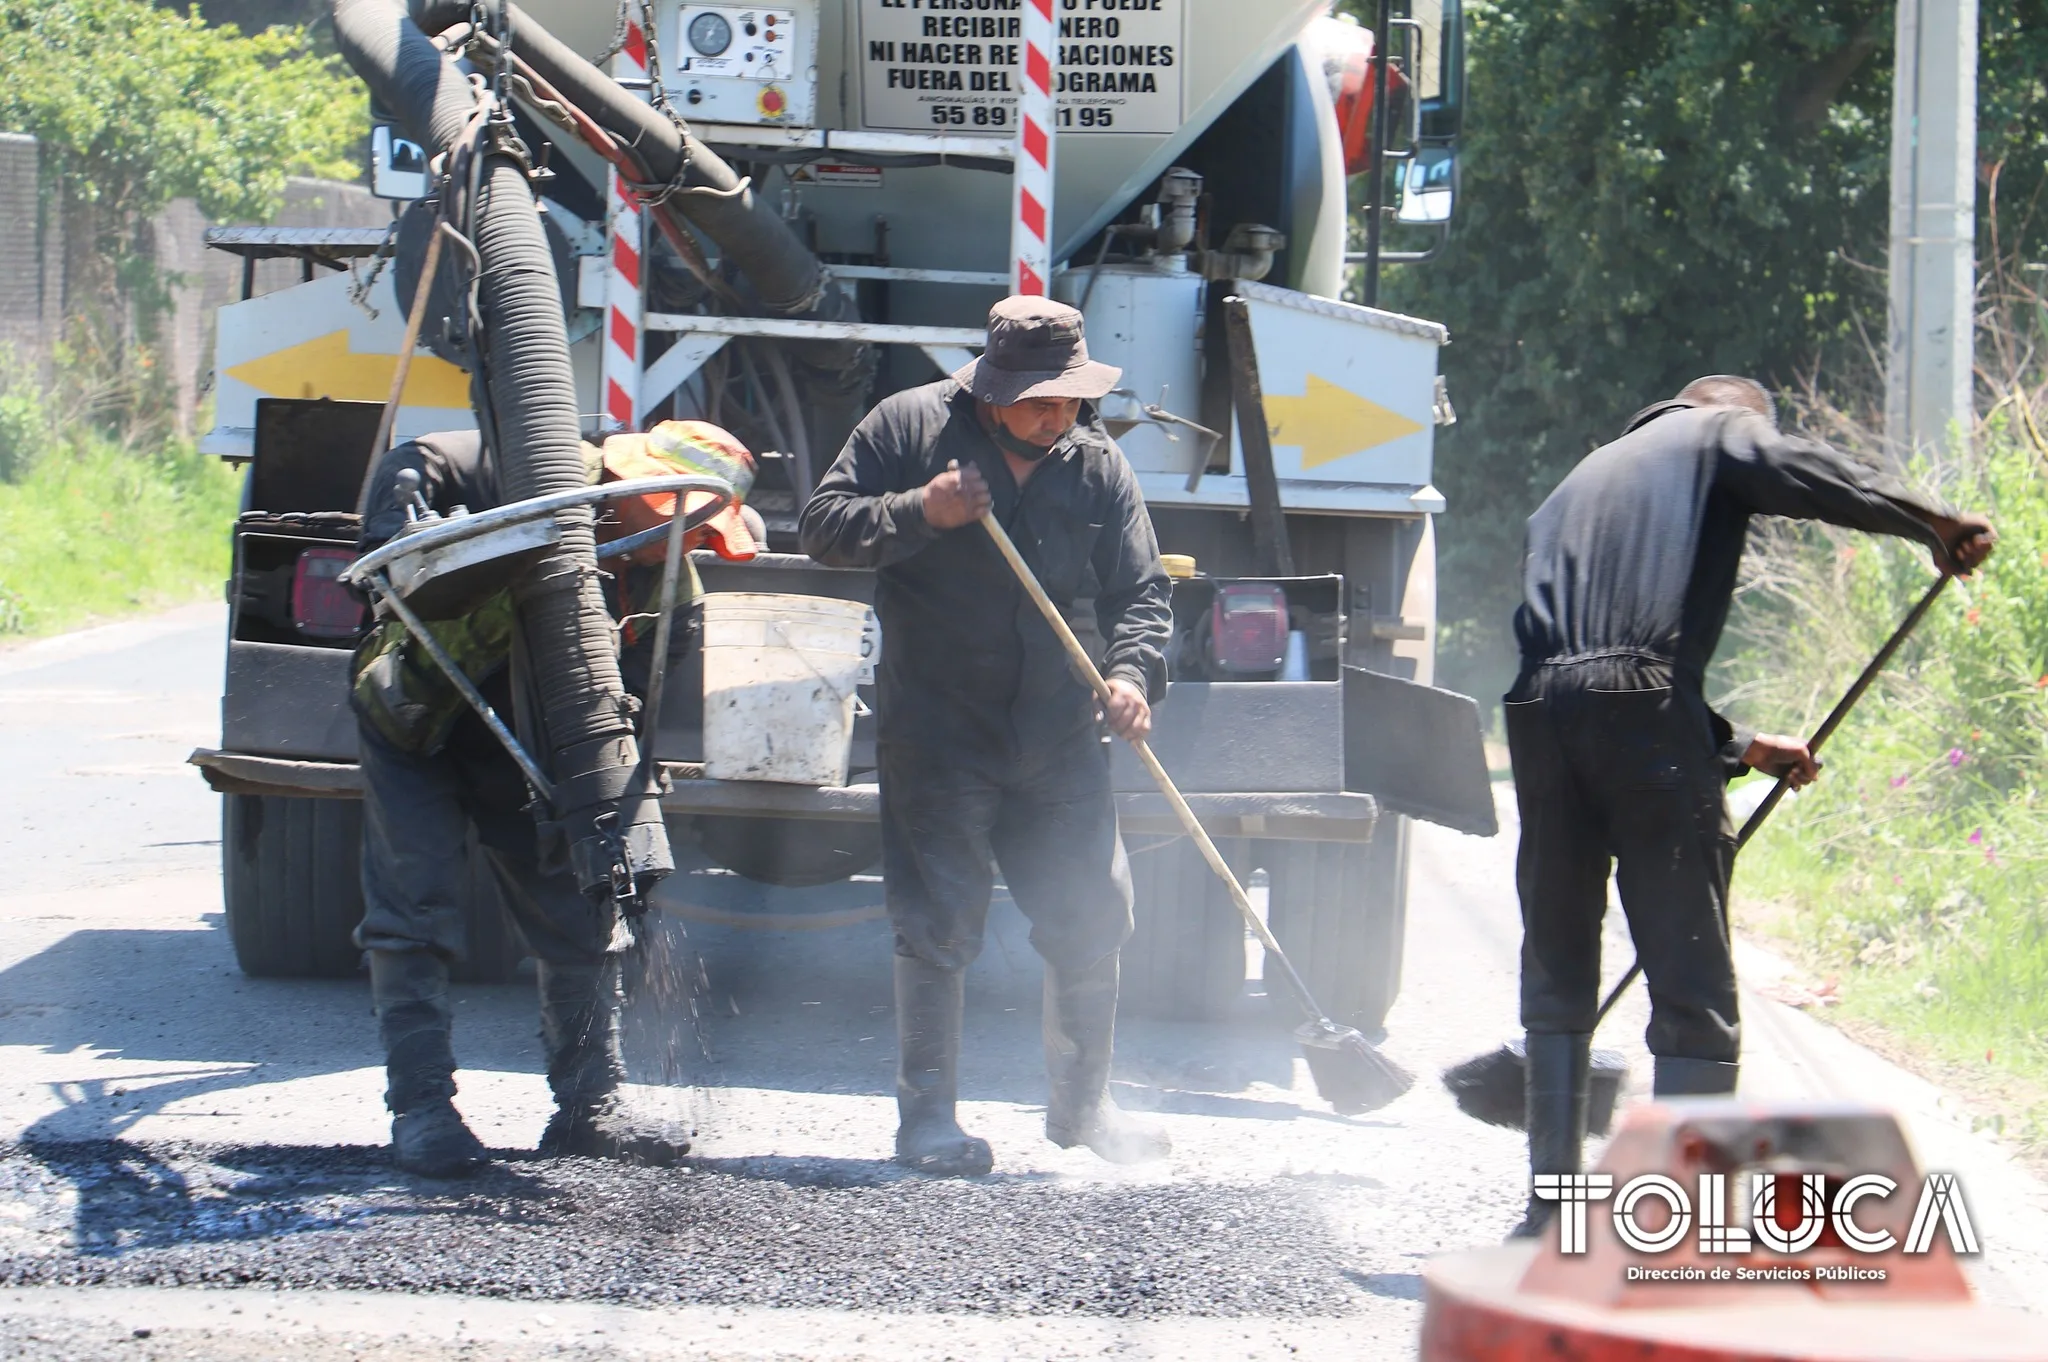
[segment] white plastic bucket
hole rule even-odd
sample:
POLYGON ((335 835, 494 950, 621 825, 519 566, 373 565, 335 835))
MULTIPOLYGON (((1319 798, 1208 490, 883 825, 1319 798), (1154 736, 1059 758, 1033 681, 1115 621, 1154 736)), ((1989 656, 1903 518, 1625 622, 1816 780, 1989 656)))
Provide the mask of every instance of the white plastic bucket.
POLYGON ((763 781, 814 786, 836 786, 845 784, 868 607, 861 602, 793 595, 718 592, 703 597, 704 750, 706 775, 714 779, 763 781))

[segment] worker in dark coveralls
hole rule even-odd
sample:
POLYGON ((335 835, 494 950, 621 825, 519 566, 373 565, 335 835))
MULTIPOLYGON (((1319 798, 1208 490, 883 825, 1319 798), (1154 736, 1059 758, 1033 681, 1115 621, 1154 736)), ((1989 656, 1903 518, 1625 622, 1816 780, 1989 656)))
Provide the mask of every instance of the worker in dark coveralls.
MULTIPOLYGON (((628 1110, 622 1095, 620 940, 615 904, 586 897, 567 866, 544 854, 526 781, 512 758, 395 617, 375 623, 353 658, 351 702, 357 718, 364 797, 362 881, 366 912, 355 939, 368 954, 374 1005, 386 1059, 394 1161, 408 1171, 431 1177, 458 1176, 486 1160, 486 1151, 456 1111, 448 966, 466 953, 464 903, 470 891, 466 841, 472 829, 519 934, 537 960, 542 1036, 555 1111, 539 1142, 541 1155, 606 1157, 657 1165, 671 1165, 689 1148, 684 1133, 628 1110)), ((400 471, 419 474, 418 499, 442 515, 461 505, 478 512, 500 503, 495 472, 476 431, 427 435, 389 450, 373 473, 360 540, 365 552, 390 540, 406 523, 400 471)), ((655 455, 666 471, 703 472, 724 478, 744 494, 751 479, 751 456, 723 430, 698 422, 667 422, 645 435, 615 436, 602 452, 585 445, 586 474, 596 482, 622 442, 631 456, 655 455)), ((430 624, 438 640, 501 716, 511 716, 514 615, 509 592, 499 592, 463 616, 430 624)), ((752 557, 756 540, 743 512, 735 506, 691 536, 729 557, 752 557)), ((659 569, 608 562, 607 592, 649 607, 658 589, 659 569)), ((630 689, 643 685, 651 658, 644 637, 620 659, 630 689)), ((678 585, 679 606, 698 595, 694 570, 678 585)))
POLYGON ((993 1166, 989 1143, 961 1131, 955 1112, 965 969, 980 951, 996 862, 1046 964, 1043 1023, 1049 1085, 1045 1133, 1059 1146, 1085 1145, 1112 1162, 1163 1157, 1169 1141, 1120 1112, 1108 1095, 1120 949, 1131 930, 1132 887, 1117 822, 1100 722, 1121 736, 1143 737, 1166 683, 1164 649, 1170 634, 1169 586, 1135 477, 1092 406, 1116 384, 1120 370, 1088 359, 1079 311, 1039 297, 1011 297, 991 310, 985 355, 948 378, 886 398, 859 426, 802 513, 802 547, 821 563, 879 568, 875 606, 881 629, 878 756, 886 895, 895 937, 895 997, 899 1048, 897 1162, 934 1175, 982 1175, 993 1166), (1105 651, 1099 666, 1115 698, 1100 708, 977 519, 986 511, 1003 524, 1053 600, 1065 606, 1090 589, 1105 651))
MULTIPOLYGON (((1526 1111, 1532 1173, 1578 1173, 1587 1119, 1590 1037, 1598 1005, 1600 938, 1611 861, 1653 1006, 1647 1034, 1657 1096, 1732 1094, 1736 1087, 1740 1037, 1726 903, 1735 842, 1723 795, 1727 780, 1754 769, 1804 787, 1819 771, 1804 740, 1751 731, 1713 712, 1703 699, 1702 679, 1727 617, 1749 519, 1760 514, 1814 520, 1921 541, 1944 573, 1968 572, 1986 559, 1996 538, 1983 517, 1955 514, 1821 443, 1779 433, 1770 396, 1750 379, 1715 375, 1636 415, 1621 438, 1585 457, 1528 521, 1523 603, 1514 619, 1522 669, 1504 705, 1521 825, 1517 875, 1524 925, 1520 1003, 1527 1044, 1526 1111)), ((1555 1204, 1533 1198, 1519 1233, 1538 1233, 1555 1204)))

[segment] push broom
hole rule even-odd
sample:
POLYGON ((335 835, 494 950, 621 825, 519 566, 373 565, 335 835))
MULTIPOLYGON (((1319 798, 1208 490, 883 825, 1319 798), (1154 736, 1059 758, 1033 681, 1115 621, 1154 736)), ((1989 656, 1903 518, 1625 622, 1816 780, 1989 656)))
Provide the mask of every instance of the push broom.
MULTIPOLYGON (((1238 911, 1265 948, 1269 961, 1277 962, 1282 981, 1306 1019, 1295 1032, 1318 1092, 1339 1113, 1349 1115, 1372 1110, 1393 1101, 1412 1086, 1413 1076, 1379 1053, 1357 1029, 1336 1023, 1321 1010, 1268 926, 1259 918, 1242 887, 1149 745, 1139 737, 1129 741, 1171 807, 1185 832, 1195 842, 1210 867, 1225 884, 1238 911)), ((1106 705, 1112 699, 1106 682, 999 522, 985 512, 979 519, 1020 582, 1059 639, 1079 673, 1106 705)))
MULTIPOLYGON (((1464 1113, 1489 1124, 1519 1129, 1525 1126, 1526 1058, 1520 1043, 1510 1042, 1491 1052, 1471 1059, 1443 1072, 1443 1081, 1464 1113)), ((1938 599, 1951 578, 1945 573, 1927 590, 1822 722, 1808 744, 1809 751, 1817 754, 1938 599)), ((1588 1127, 1593 1134, 1605 1134, 1628 1069, 1618 1053, 1596 1050, 1593 1055, 1588 1127)), ((1739 852, 1769 817, 1789 789, 1789 775, 1781 778, 1745 822, 1735 841, 1739 852)), ((1643 969, 1638 958, 1602 1001, 1594 1022, 1595 1031, 1643 969)))

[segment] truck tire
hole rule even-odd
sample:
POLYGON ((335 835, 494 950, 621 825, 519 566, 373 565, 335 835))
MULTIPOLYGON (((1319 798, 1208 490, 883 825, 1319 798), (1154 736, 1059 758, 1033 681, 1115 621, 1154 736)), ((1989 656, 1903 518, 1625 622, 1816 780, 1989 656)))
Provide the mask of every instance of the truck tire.
MULTIPOLYGON (((1122 1009, 1133 1015, 1176 1021, 1216 1021, 1229 1017, 1242 991, 1245 975, 1245 926, 1228 893, 1192 840, 1182 836, 1154 849, 1142 850, 1130 858, 1134 890, 1134 931, 1122 954, 1122 1009)), ((1242 877, 1250 845, 1243 839, 1223 839, 1216 844, 1228 864, 1242 877)))
MULTIPOLYGON (((360 881, 361 807, 359 801, 227 794, 223 806, 223 882, 226 916, 237 963, 246 975, 259 978, 349 978, 360 972, 362 954, 352 938, 364 912, 360 881)), ((511 980, 526 950, 502 905, 495 882, 473 838, 466 852, 472 873, 467 912, 468 956, 450 971, 456 982, 497 983, 511 980)))
MULTIPOLYGON (((1407 819, 1384 813, 1371 843, 1264 842, 1254 856, 1270 875, 1270 926, 1319 1003, 1337 1020, 1371 1035, 1378 1032, 1399 991, 1405 936, 1407 873, 1407 819)), ((1277 984, 1267 987, 1269 998, 1293 1018, 1292 1002, 1277 984)))
POLYGON ((222 848, 225 914, 237 962, 244 973, 255 978, 346 978, 358 973, 361 954, 351 937, 363 914, 359 862, 361 807, 357 801, 234 794, 224 796, 222 848))
POLYGON ((870 869, 881 857, 881 834, 879 824, 786 818, 700 815, 693 820, 693 830, 704 853, 714 864, 755 882, 782 887, 802 888, 834 883, 870 869))

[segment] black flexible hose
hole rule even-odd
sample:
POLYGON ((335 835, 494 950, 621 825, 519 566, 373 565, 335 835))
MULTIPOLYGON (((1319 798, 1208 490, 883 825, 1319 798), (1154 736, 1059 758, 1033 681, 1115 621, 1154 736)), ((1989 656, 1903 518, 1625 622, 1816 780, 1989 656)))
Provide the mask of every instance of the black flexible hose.
MULTIPOLYGON (((529 656, 555 799, 552 816, 567 839, 569 858, 586 890, 598 889, 611 866, 611 836, 598 822, 629 804, 618 833, 629 836, 635 867, 653 878, 672 866, 659 813, 637 788, 638 749, 595 562, 592 512, 586 508, 558 515, 561 541, 512 587, 529 656)), ((486 153, 473 212, 482 331, 477 338, 486 378, 493 453, 503 494, 509 502, 580 487, 585 483, 576 397, 557 275, 531 187, 513 156, 486 153)), ((349 63, 413 135, 445 154, 462 135, 476 109, 476 96, 468 83, 394 0, 335 0, 333 11, 338 46, 349 63)))

